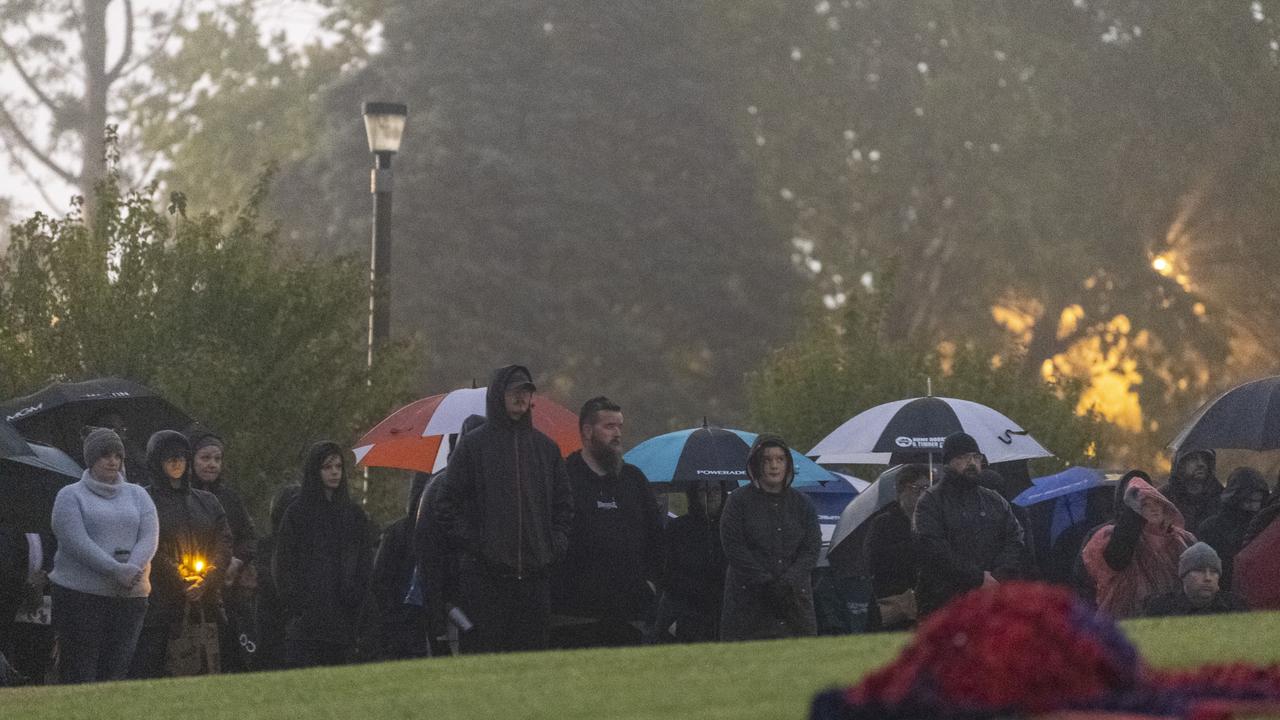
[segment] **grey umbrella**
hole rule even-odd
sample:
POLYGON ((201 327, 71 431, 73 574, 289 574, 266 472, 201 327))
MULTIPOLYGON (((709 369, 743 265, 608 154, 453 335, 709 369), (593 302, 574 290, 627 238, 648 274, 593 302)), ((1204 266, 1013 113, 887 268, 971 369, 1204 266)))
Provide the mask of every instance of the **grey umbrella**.
POLYGON ((882 473, 879 477, 855 497, 843 510, 832 534, 827 557, 832 566, 854 575, 866 574, 866 561, 863 545, 866 533, 870 525, 869 520, 884 508, 896 501, 897 474, 907 465, 897 465, 882 473))

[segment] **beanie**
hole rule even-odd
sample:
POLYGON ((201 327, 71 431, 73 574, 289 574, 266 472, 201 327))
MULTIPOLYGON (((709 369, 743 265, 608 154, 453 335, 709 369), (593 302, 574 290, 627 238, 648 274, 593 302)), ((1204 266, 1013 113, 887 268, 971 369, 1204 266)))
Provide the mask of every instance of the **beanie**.
POLYGON ((225 446, 223 440, 213 433, 206 433, 191 439, 192 445, 192 452, 196 453, 204 447, 215 446, 225 451, 225 446))
POLYGON ((942 455, 942 462, 946 464, 956 457, 968 454, 981 452, 975 439, 967 433, 957 432, 946 437, 943 444, 942 455))
POLYGON ((86 467, 90 467, 103 457, 113 452, 118 453, 122 458, 125 454, 125 449, 122 440, 116 432, 109 428, 95 428, 85 438, 83 444, 83 456, 86 467))
POLYGON ((1183 577, 1191 571, 1212 568, 1221 574, 1222 566, 1220 557, 1212 547, 1203 542, 1196 542, 1181 554, 1178 569, 1179 577, 1183 577))

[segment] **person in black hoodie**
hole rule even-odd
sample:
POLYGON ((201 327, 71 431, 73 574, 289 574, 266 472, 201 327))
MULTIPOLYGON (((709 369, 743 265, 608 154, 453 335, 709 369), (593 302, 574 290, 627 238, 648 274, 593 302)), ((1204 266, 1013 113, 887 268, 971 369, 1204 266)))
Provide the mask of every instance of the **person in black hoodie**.
POLYGON ((811 579, 821 547, 821 533, 815 509, 806 496, 790 487, 796 473, 788 445, 778 436, 760 434, 748 454, 747 474, 751 484, 732 493, 726 502, 720 526, 722 544, 727 563, 720 630, 722 640, 733 641, 816 635, 817 629, 811 579))
POLYGON ((188 611, 194 620, 223 622, 221 597, 224 575, 232 559, 232 535, 223 506, 214 494, 192 487, 192 455, 189 442, 181 433, 165 430, 153 434, 148 442, 146 460, 151 484, 147 489, 156 507, 159 524, 158 549, 152 561, 150 579, 152 590, 143 626, 130 669, 130 678, 156 678, 168 675, 166 665, 169 639, 178 634, 188 611))
POLYGON ((385 659, 401 659, 427 656, 427 617, 423 606, 405 602, 414 576, 415 557, 412 546, 419 502, 430 476, 424 473, 416 473, 411 483, 406 514, 384 530, 373 565, 372 576, 372 593, 377 606, 377 618, 380 632, 378 655, 385 659))
POLYGON ((944 605, 947 601, 970 590, 1021 577, 1027 572, 1024 564, 1026 555, 1024 533, 1008 504, 998 493, 979 485, 981 454, 975 440, 966 433, 958 432, 947 437, 943 446, 943 478, 920 497, 914 515, 913 528, 920 565, 920 580, 917 590, 918 611, 921 617, 944 605))
POLYGON ((1228 477, 1227 485, 1221 497, 1222 511, 1207 518, 1201 523, 1198 538, 1214 549, 1221 560, 1220 583, 1223 588, 1232 588, 1234 560, 1235 556, 1244 545, 1245 535, 1254 516, 1261 510, 1269 495, 1267 484, 1261 473, 1250 467, 1237 467, 1228 477))
POLYGON ((225 583, 222 596, 228 621, 221 626, 220 645, 223 672, 246 670, 247 666, 239 640, 242 634, 249 638, 254 637, 252 597, 256 589, 256 574, 253 570, 257 541, 256 529, 241 497, 225 480, 223 458, 225 446, 221 437, 205 429, 194 427, 186 431, 194 455, 192 482, 194 488, 209 492, 216 496, 225 510, 233 541, 232 560, 224 575, 225 583))
POLYGON ((273 498, 269 511, 270 533, 259 539, 255 555, 255 567, 257 578, 255 621, 257 632, 256 647, 252 657, 252 670, 276 670, 285 668, 285 636, 289 615, 278 592, 273 578, 271 564, 280 527, 285 513, 301 492, 301 486, 296 483, 290 483, 281 488, 273 498))
POLYGON ((460 650, 465 653, 543 649, 548 645, 550 602, 549 573, 552 565, 564 557, 573 516, 573 497, 560 450, 550 438, 533 428, 531 416, 534 386, 528 369, 513 364, 494 372, 486 396, 486 423, 462 437, 450 458, 438 501, 437 518, 459 557, 459 606, 475 626, 460 639, 460 650))
POLYGON ((1200 525, 1204 520, 1220 511, 1223 488, 1216 475, 1216 452, 1208 449, 1197 449, 1180 453, 1175 460, 1173 471, 1160 491, 1182 514, 1186 531, 1198 536, 1200 525))
POLYGON ((640 469, 623 461, 621 444, 624 419, 621 407, 602 395, 590 400, 580 409, 579 426, 583 449, 568 456, 566 467, 576 504, 566 560, 557 567, 553 584, 554 644, 559 647, 596 647, 640 644, 648 636, 654 613, 656 585, 660 573, 662 516, 647 478, 640 469))
POLYGON ((665 558, 662 582, 663 596, 659 604, 657 626, 658 638, 679 642, 704 642, 717 640, 724 593, 724 578, 727 565, 720 539, 719 522, 727 494, 738 487, 734 481, 723 480, 691 483, 685 490, 688 507, 688 513, 667 522, 664 543, 665 558))
POLYGON ((321 441, 312 446, 306 458, 300 495, 286 510, 277 536, 272 564, 272 578, 289 617, 285 641, 286 663, 290 668, 350 663, 356 645, 361 608, 369 585, 373 532, 364 510, 349 498, 346 464, 342 450, 335 442, 321 441))

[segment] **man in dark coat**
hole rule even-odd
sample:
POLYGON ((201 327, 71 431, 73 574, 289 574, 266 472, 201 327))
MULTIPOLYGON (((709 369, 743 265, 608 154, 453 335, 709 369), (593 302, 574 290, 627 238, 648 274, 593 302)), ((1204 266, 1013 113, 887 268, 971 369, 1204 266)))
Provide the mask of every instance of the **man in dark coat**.
POLYGON ((723 480, 692 482, 685 490, 688 512, 667 522, 664 541, 663 596, 658 609, 657 634, 660 639, 681 642, 703 642, 719 640, 719 628, 724 589, 726 562, 720 538, 719 524, 727 494, 737 488, 736 481, 723 480))
POLYGON ((902 630, 913 627, 918 613, 915 594, 919 572, 917 552, 911 526, 915 508, 919 499, 930 486, 930 475, 928 467, 923 465, 909 465, 896 475, 896 501, 872 518, 865 542, 868 567, 871 577, 871 589, 874 606, 869 611, 868 630, 902 630))
POLYGON ((573 516, 573 496, 560 450, 550 438, 532 427, 532 404, 535 387, 528 369, 513 364, 494 372, 486 396, 486 423, 462 437, 450 458, 438 501, 437 520, 459 554, 459 606, 475 626, 460 638, 460 650, 465 653, 530 650, 547 648, 550 611, 550 571, 553 564, 564 557, 573 516))
POLYGON ((1256 470, 1249 467, 1238 467, 1228 477, 1227 485, 1221 496, 1222 510, 1202 521, 1197 537, 1215 550, 1221 559, 1222 565, 1220 582, 1223 587, 1232 588, 1234 557, 1244 545, 1244 538, 1250 523, 1266 502, 1269 492, 1264 477, 1256 470))
POLYGON ((724 506, 720 530, 727 566, 721 624, 721 639, 733 641, 815 635, 817 630, 811 578, 821 547, 821 533, 815 509, 806 496, 790 487, 796 473, 788 445, 778 436, 763 434, 757 437, 748 457, 747 474, 751 484, 732 493, 724 506))
POLYGON ((1197 542, 1183 552, 1179 561, 1178 573, 1182 581, 1182 589, 1153 597, 1146 602, 1145 616, 1163 616, 1241 612, 1248 610, 1248 606, 1242 598, 1228 591, 1220 589, 1222 563, 1217 553, 1205 542, 1197 542))
POLYGON ((592 647, 634 645, 643 641, 653 620, 656 587, 661 565, 661 513, 647 478, 640 469, 622 460, 622 435, 624 419, 621 407, 604 396, 589 399, 580 410, 579 426, 583 449, 568 456, 566 467, 574 497, 575 510, 566 560, 557 567, 553 584, 553 643, 560 647, 592 647))
POLYGON ((212 493, 223 505, 232 534, 232 560, 224 575, 226 583, 222 593, 228 621, 221 626, 220 647, 223 672, 247 670, 247 665, 239 639, 242 634, 248 639, 255 636, 252 597, 256 589, 256 576, 252 568, 257 546, 256 529, 242 499, 225 479, 223 457, 225 446, 222 438, 207 430, 197 427, 188 429, 187 434, 194 457, 192 487, 212 493))
POLYGON ((423 605, 405 602, 414 576, 416 559, 412 546, 420 499, 430 476, 424 473, 417 473, 411 482, 406 513, 383 531, 372 569, 372 595, 376 604, 379 633, 377 655, 385 659, 405 659, 428 656, 427 641, 427 618, 423 605))
POLYGON ((998 493, 978 485, 982 457, 975 439, 961 431, 946 437, 943 448, 943 476, 940 482, 925 492, 917 503, 913 525, 920 562, 920 580, 917 593, 921 617, 940 607, 952 598, 970 590, 1023 576, 1025 570, 1022 565, 1026 551, 1023 531, 1005 500, 998 493))
POLYGON ((155 505, 159 524, 159 544, 151 565, 150 583, 152 587, 142 632, 135 650, 129 674, 131 678, 155 678, 169 675, 166 666, 168 641, 179 633, 187 611, 195 614, 194 620, 222 623, 222 590, 226 571, 232 560, 232 536, 224 508, 214 494, 193 487, 192 455, 189 442, 181 433, 165 430, 153 434, 147 445, 147 469, 152 484, 147 489, 155 505))
POLYGON ((286 628, 286 663, 291 667, 343 664, 352 661, 358 636, 360 615, 369 585, 373 530, 363 509, 349 497, 345 455, 336 443, 324 441, 313 444, 306 457, 300 494, 284 513, 274 548, 272 574, 277 590, 290 618, 286 628))
POLYGON ((1197 449, 1179 454, 1175 461, 1172 473, 1160 491, 1182 514, 1186 530, 1194 535, 1199 535, 1201 522, 1220 511, 1223 488, 1216 475, 1216 454, 1213 450, 1197 449))

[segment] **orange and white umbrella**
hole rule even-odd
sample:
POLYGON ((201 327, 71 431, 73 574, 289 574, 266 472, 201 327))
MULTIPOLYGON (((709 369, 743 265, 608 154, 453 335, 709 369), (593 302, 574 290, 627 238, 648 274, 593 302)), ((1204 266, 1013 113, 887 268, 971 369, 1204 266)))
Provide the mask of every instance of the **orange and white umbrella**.
MULTIPOLYGON (((401 408, 382 421, 363 436, 353 450, 357 463, 369 467, 383 467, 430 472, 438 471, 445 466, 450 448, 467 417, 474 415, 485 415, 486 388, 468 388, 420 399, 401 408)), ((581 448, 577 415, 547 398, 537 396, 532 410, 534 427, 555 441, 565 456, 581 448)))

